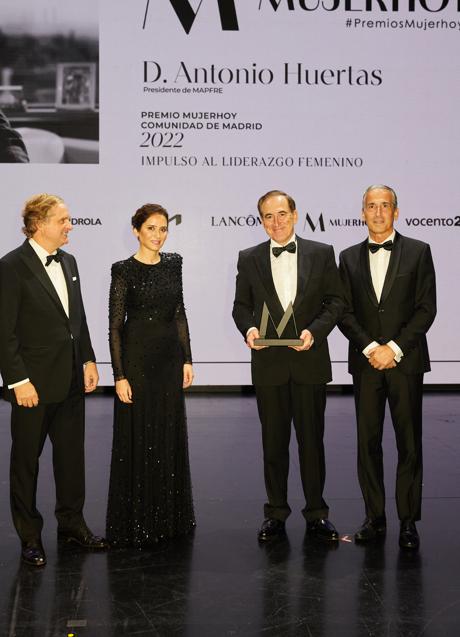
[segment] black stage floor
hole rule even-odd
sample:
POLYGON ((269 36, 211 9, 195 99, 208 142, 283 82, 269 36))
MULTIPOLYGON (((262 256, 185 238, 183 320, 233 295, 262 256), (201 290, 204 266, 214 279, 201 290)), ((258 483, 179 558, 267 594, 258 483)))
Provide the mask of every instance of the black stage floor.
MULTIPOLYGON (((168 636, 218 637, 223 636, 394 637, 457 637, 460 633, 460 394, 428 394, 425 398, 425 475, 423 519, 419 526, 422 547, 417 555, 400 552, 394 498, 394 443, 389 421, 385 434, 389 529, 384 543, 363 548, 349 540, 364 515, 355 469, 355 434, 352 397, 332 394, 328 397, 326 447, 328 474, 325 494, 332 518, 343 538, 335 550, 305 539, 298 462, 294 452, 291 461, 290 503, 293 512, 288 522, 288 540, 263 548, 255 541, 264 499, 259 428, 253 396, 191 394, 187 399, 192 474, 198 527, 193 538, 159 545, 152 551, 121 550, 96 555, 57 546, 53 513, 54 493, 48 444, 42 461, 39 489, 39 506, 45 517, 44 541, 49 564, 39 572, 19 563, 19 543, 11 524, 8 504, 9 406, 0 404, 0 568, 0 636, 59 637, 72 634, 77 637, 168 636)), ((111 438, 112 398, 100 395, 87 400, 87 521, 95 532, 103 532, 111 438)))

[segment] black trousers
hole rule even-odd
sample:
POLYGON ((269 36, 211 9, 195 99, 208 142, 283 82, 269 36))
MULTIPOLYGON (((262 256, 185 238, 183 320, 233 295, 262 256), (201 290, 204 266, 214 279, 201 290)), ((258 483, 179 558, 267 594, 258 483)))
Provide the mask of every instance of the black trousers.
POLYGON ((328 516, 328 508, 322 496, 325 480, 325 463, 323 439, 324 431, 324 415, 326 399, 326 385, 297 385, 291 382, 287 385, 273 386, 256 386, 257 405, 262 428, 262 434, 265 483, 268 501, 264 507, 265 517, 285 520, 291 512, 287 498, 289 463, 289 447, 291 432, 291 422, 293 422, 297 439, 301 478, 306 505, 302 512, 307 521, 328 516))
POLYGON ((61 402, 50 404, 40 404, 33 408, 27 408, 12 404, 11 425, 12 444, 10 470, 10 500, 13 521, 19 537, 23 541, 39 538, 43 525, 43 519, 36 505, 37 482, 39 467, 39 460, 47 435, 51 439, 53 451, 53 466, 56 491, 56 504, 55 513, 60 527, 75 528, 83 523, 82 511, 85 497, 84 442, 84 398, 74 379, 67 399, 61 402))
POLYGON ((420 520, 421 510, 422 482, 423 463, 422 458, 422 406, 423 374, 405 375, 397 368, 380 371, 369 366, 368 370, 353 376, 358 436, 358 476, 365 504, 367 518, 385 518, 385 498, 382 441, 386 402, 388 402, 396 438, 398 456, 396 482, 396 501, 399 520, 420 520))

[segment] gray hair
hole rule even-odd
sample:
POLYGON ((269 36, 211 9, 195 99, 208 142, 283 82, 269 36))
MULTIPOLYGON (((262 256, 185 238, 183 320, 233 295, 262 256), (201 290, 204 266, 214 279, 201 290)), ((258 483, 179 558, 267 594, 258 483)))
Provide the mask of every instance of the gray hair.
POLYGON ((365 205, 365 201, 368 193, 374 190, 379 189, 385 190, 391 193, 393 201, 393 207, 396 208, 398 207, 398 202, 396 192, 390 187, 386 185, 382 184, 373 184, 366 189, 363 195, 362 202, 362 209, 364 210, 365 205))

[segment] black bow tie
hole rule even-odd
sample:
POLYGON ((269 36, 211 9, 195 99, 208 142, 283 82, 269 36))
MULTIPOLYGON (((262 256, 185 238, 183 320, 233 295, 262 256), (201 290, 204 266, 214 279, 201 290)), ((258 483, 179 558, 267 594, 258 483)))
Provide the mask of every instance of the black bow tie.
POLYGON ((282 247, 274 247, 272 248, 272 252, 275 257, 278 257, 282 252, 286 251, 290 253, 295 253, 296 251, 296 243, 293 241, 282 247))
POLYGON ((380 244, 378 243, 368 243, 368 246, 371 253, 375 253, 381 248, 382 248, 388 251, 392 251, 393 247, 393 242, 394 241, 390 240, 380 244))
POLYGON ((62 256, 58 250, 56 253, 57 254, 52 254, 47 256, 46 261, 46 266, 49 266, 50 264, 53 260, 57 262, 57 263, 61 262, 62 258, 62 256))

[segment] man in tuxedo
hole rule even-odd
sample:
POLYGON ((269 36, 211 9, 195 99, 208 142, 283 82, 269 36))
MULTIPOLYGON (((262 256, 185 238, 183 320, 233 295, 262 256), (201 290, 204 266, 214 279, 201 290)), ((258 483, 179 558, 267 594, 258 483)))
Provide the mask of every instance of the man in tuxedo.
POLYGON ((396 500, 400 526, 399 543, 402 548, 416 550, 420 544, 415 522, 420 519, 422 484, 422 402, 423 374, 430 370, 426 334, 436 315, 435 274, 429 244, 402 236, 394 230, 394 223, 399 215, 396 192, 386 185, 372 185, 365 191, 362 204, 362 218, 367 224, 369 235, 364 241, 343 251, 340 256, 340 270, 346 301, 345 311, 339 327, 349 341, 349 371, 353 376, 358 436, 358 475, 366 510, 366 518, 354 537, 357 542, 369 542, 386 533, 385 498, 383 471, 382 436, 386 401, 388 401, 397 443, 398 459, 396 482, 396 500))
POLYGON ((1 110, 0 111, 0 163, 28 163, 29 160, 26 148, 20 134, 12 128, 9 122, 1 110))
POLYGON ((44 566, 46 558, 41 539, 43 520, 36 506, 36 494, 39 460, 45 440, 49 435, 53 448, 53 465, 56 488, 56 515, 58 523, 58 537, 89 548, 106 548, 106 540, 93 535, 85 523, 82 512, 85 492, 84 459, 84 392, 91 392, 97 387, 98 375, 83 307, 77 266, 74 257, 59 248, 68 242, 68 234, 72 228, 69 212, 62 199, 53 195, 41 194, 27 200, 23 213, 25 243, 0 259, 0 370, 3 378, 5 398, 11 402, 11 426, 12 444, 10 474, 10 490, 13 521, 22 544, 22 560, 34 566, 44 566))
MULTIPOLYGON (((332 379, 327 337, 338 321, 342 308, 340 281, 332 247, 324 244, 303 239, 295 235, 294 228, 298 215, 294 199, 282 191, 270 191, 259 199, 258 208, 262 224, 270 240, 240 252, 232 317, 251 351, 251 367, 262 431, 265 483, 268 501, 264 508, 265 519, 257 536, 261 542, 285 535, 285 521, 291 512, 287 498, 291 420, 294 425, 297 439, 301 477, 306 503, 303 514, 307 522, 307 533, 324 540, 338 541, 338 533, 328 518, 328 507, 323 497, 325 466, 323 439, 326 392, 325 384, 332 379), (255 345, 265 302, 271 315, 269 323, 278 327, 289 304, 293 303, 294 319, 290 319, 282 336, 286 338, 300 338, 302 345, 292 347, 280 346, 262 347, 255 345)), ((268 330, 266 337, 276 336, 268 330)))

